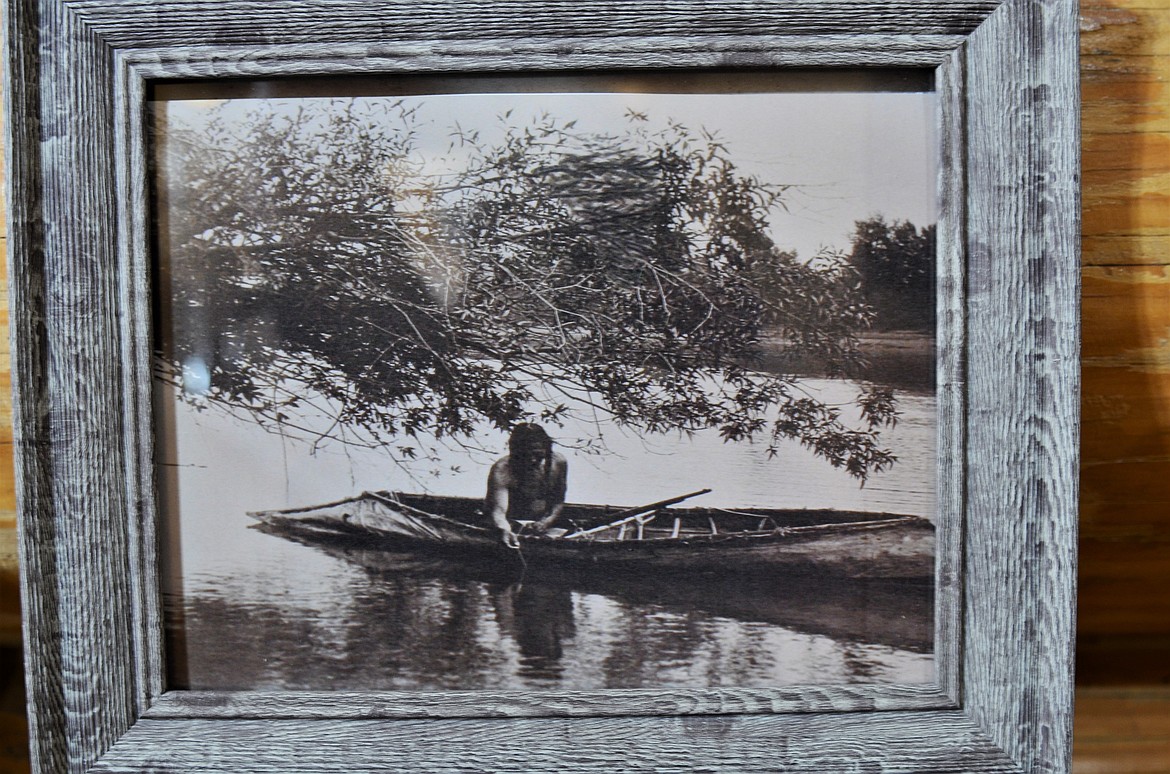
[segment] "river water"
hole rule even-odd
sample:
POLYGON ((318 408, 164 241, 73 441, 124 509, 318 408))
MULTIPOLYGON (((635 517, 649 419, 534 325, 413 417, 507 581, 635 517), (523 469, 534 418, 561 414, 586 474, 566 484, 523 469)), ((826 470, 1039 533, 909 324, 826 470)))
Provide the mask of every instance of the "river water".
MULTIPOLYGON (((159 388, 160 476, 164 525, 164 597, 167 613, 170 687, 200 689, 410 690, 761 687, 816 683, 919 683, 934 680, 932 591, 928 588, 804 578, 753 579, 703 576, 575 579, 511 575, 498 569, 391 553, 330 549, 302 544, 252 529, 247 511, 306 506, 380 488, 482 497, 488 465, 506 446, 503 435, 484 433, 481 452, 440 449, 436 459, 404 470, 380 451, 327 446, 316 449, 210 409, 196 410, 159 388)), ((900 422, 882 436, 899 461, 863 487, 793 443, 769 460, 762 444, 724 444, 715 433, 647 438, 585 423, 553 430, 570 464, 570 501, 632 506, 707 487, 714 491, 694 504, 734 507, 806 507, 895 512, 935 517, 935 400, 929 393, 900 392, 900 422), (575 450, 576 439, 604 433, 605 454, 575 450)), ((807 380, 804 389, 830 403, 844 403, 857 392, 854 384, 829 380, 807 380)))

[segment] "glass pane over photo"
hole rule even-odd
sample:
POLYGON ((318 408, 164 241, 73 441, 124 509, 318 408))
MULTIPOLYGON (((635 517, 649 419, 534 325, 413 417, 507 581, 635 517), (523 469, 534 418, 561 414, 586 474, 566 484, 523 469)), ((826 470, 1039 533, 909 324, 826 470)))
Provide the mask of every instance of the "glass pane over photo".
POLYGON ((934 526, 937 522, 936 293, 937 102, 927 74, 825 72, 449 79, 158 87, 152 104, 156 242, 156 424, 171 688, 412 690, 775 687, 798 684, 923 683, 934 681, 934 526))

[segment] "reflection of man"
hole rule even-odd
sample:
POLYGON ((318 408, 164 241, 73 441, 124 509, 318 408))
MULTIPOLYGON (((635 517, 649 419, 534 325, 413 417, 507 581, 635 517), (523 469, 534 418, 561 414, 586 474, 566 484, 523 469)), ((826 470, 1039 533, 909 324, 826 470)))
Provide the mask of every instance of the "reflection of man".
POLYGON ((567 481, 567 463, 564 457, 553 451, 551 439, 541 426, 529 422, 514 427, 509 439, 509 453, 494 464, 489 472, 486 501, 486 509, 494 524, 501 530, 504 543, 511 547, 518 547, 518 542, 510 521, 531 521, 535 529, 542 532, 550 528, 560 516, 564 505, 567 481))
POLYGON ((576 635, 572 596, 567 589, 533 580, 522 584, 518 583, 505 588, 491 589, 497 620, 503 633, 513 638, 520 652, 518 675, 522 677, 549 680, 559 679, 563 673, 564 642, 576 635))

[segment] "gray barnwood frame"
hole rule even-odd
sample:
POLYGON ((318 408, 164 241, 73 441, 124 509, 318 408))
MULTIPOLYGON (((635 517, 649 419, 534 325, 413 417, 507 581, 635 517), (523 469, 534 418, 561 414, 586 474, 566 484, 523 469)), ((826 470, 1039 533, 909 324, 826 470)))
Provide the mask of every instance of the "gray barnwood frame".
POLYGON ((1064 772, 1070 762, 1078 427, 1078 91, 1076 9, 1073 0, 480 0, 9 0, 6 5, 5 100, 12 343, 26 650, 34 767, 37 772, 631 771, 1064 772), (940 344, 940 528, 937 633, 939 677, 936 685, 685 691, 388 694, 168 692, 164 685, 149 401, 150 349, 149 207, 143 110, 151 81, 357 74, 677 70, 681 69, 906 67, 933 69, 941 99, 940 344))

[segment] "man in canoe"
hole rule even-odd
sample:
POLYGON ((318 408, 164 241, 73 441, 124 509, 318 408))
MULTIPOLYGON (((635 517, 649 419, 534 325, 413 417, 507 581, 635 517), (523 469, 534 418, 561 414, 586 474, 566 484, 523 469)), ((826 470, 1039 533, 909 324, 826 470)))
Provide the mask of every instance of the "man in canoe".
POLYGON ((515 427, 508 438, 509 453, 494 463, 489 473, 485 508, 492 521, 501 531, 504 544, 515 549, 518 545, 512 522, 531 522, 529 529, 544 532, 554 525, 563 510, 567 484, 567 462, 564 457, 554 451, 552 439, 541 426, 533 423, 523 423, 515 427))

